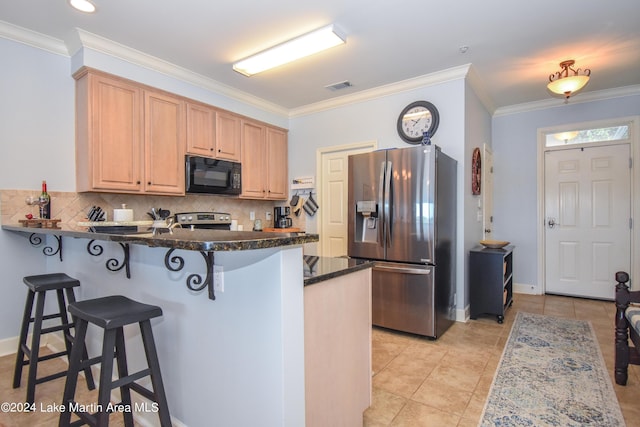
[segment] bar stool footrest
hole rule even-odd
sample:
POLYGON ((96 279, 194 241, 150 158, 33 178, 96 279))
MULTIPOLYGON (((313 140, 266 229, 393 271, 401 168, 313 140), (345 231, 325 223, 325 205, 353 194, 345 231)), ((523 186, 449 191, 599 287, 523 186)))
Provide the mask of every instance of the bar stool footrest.
POLYGON ((35 383, 38 384, 48 381, 66 376, 68 371, 66 370, 60 372, 36 379, 35 383))
POLYGON ((149 376, 151 371, 147 368, 136 373, 128 375, 117 380, 111 382, 111 388, 114 389, 129 385, 131 389, 136 380, 149 376))

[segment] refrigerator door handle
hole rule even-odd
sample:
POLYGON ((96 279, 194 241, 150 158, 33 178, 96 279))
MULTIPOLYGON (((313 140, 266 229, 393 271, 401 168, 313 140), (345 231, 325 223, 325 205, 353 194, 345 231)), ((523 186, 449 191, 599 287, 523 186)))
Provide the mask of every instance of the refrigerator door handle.
POLYGON ((384 161, 380 163, 379 186, 378 204, 380 205, 378 216, 379 214, 378 236, 378 240, 383 247, 385 246, 383 230, 382 224, 386 223, 385 222, 385 218, 384 216, 386 211, 384 207, 384 184, 386 165, 384 161))
POLYGON ((391 189, 391 179, 393 166, 391 161, 387 161, 386 165, 385 184, 385 190, 384 188, 385 198, 384 202, 385 212, 384 225, 386 232, 386 245, 388 248, 391 244, 391 231, 392 233, 391 225, 392 221, 391 214, 391 203, 392 203, 390 191, 391 189))
POLYGON ((393 272, 391 273, 399 272, 408 274, 425 275, 429 275, 431 272, 431 270, 425 269, 414 268, 398 267, 394 267, 386 265, 375 265, 372 270, 380 271, 393 272))

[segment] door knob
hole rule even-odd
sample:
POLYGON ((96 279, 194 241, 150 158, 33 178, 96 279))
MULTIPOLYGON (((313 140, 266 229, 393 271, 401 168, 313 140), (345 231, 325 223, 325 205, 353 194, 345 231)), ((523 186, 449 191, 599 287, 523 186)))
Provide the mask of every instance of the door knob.
POLYGON ((488 228, 483 231, 486 233, 491 233, 491 229, 488 229, 488 228))
POLYGON ((548 221, 548 227, 550 228, 554 228, 557 223, 555 222, 555 218, 549 218, 548 221))

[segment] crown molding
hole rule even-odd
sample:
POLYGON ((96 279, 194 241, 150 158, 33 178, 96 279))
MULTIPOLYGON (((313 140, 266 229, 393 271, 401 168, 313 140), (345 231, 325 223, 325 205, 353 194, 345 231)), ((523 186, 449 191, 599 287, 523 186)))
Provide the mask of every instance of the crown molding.
POLYGON ((106 54, 142 67, 147 68, 230 98, 287 118, 288 113, 287 109, 258 97, 223 84, 214 80, 153 56, 118 43, 76 27, 78 40, 76 44, 70 38, 69 42, 75 49, 86 48, 106 54))
POLYGON ((381 86, 338 97, 296 108, 289 110, 289 117, 292 118, 312 114, 347 105, 371 100, 427 86, 465 78, 470 68, 470 63, 460 66, 386 85, 381 86))
MULTIPOLYGON (((602 100, 636 95, 640 94, 640 85, 627 86, 604 90, 582 93, 570 98, 569 104, 578 104, 602 100)), ((492 117, 497 117, 506 115, 515 114, 557 107, 561 107, 566 105, 564 101, 558 98, 553 98, 532 102, 519 104, 497 108, 492 117)))
POLYGON ((487 91, 483 82, 476 70, 476 68, 470 63, 469 71, 467 74, 467 81, 469 85, 484 106, 488 111, 491 116, 496 110, 495 104, 492 98, 487 91))
POLYGON ((0 21, 0 37, 16 41, 37 48, 48 51, 52 53, 64 56, 70 56, 66 46, 63 41, 43 34, 14 25, 4 21, 0 21))

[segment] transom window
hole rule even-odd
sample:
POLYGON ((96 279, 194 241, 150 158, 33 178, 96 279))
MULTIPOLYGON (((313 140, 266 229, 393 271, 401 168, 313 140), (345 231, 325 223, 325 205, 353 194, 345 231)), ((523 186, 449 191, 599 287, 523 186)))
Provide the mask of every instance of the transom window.
POLYGON ((626 140, 630 138, 629 132, 630 126, 627 124, 624 125, 576 130, 566 131, 554 133, 546 134, 546 138, 545 147, 551 147, 590 143, 622 140, 626 140))

